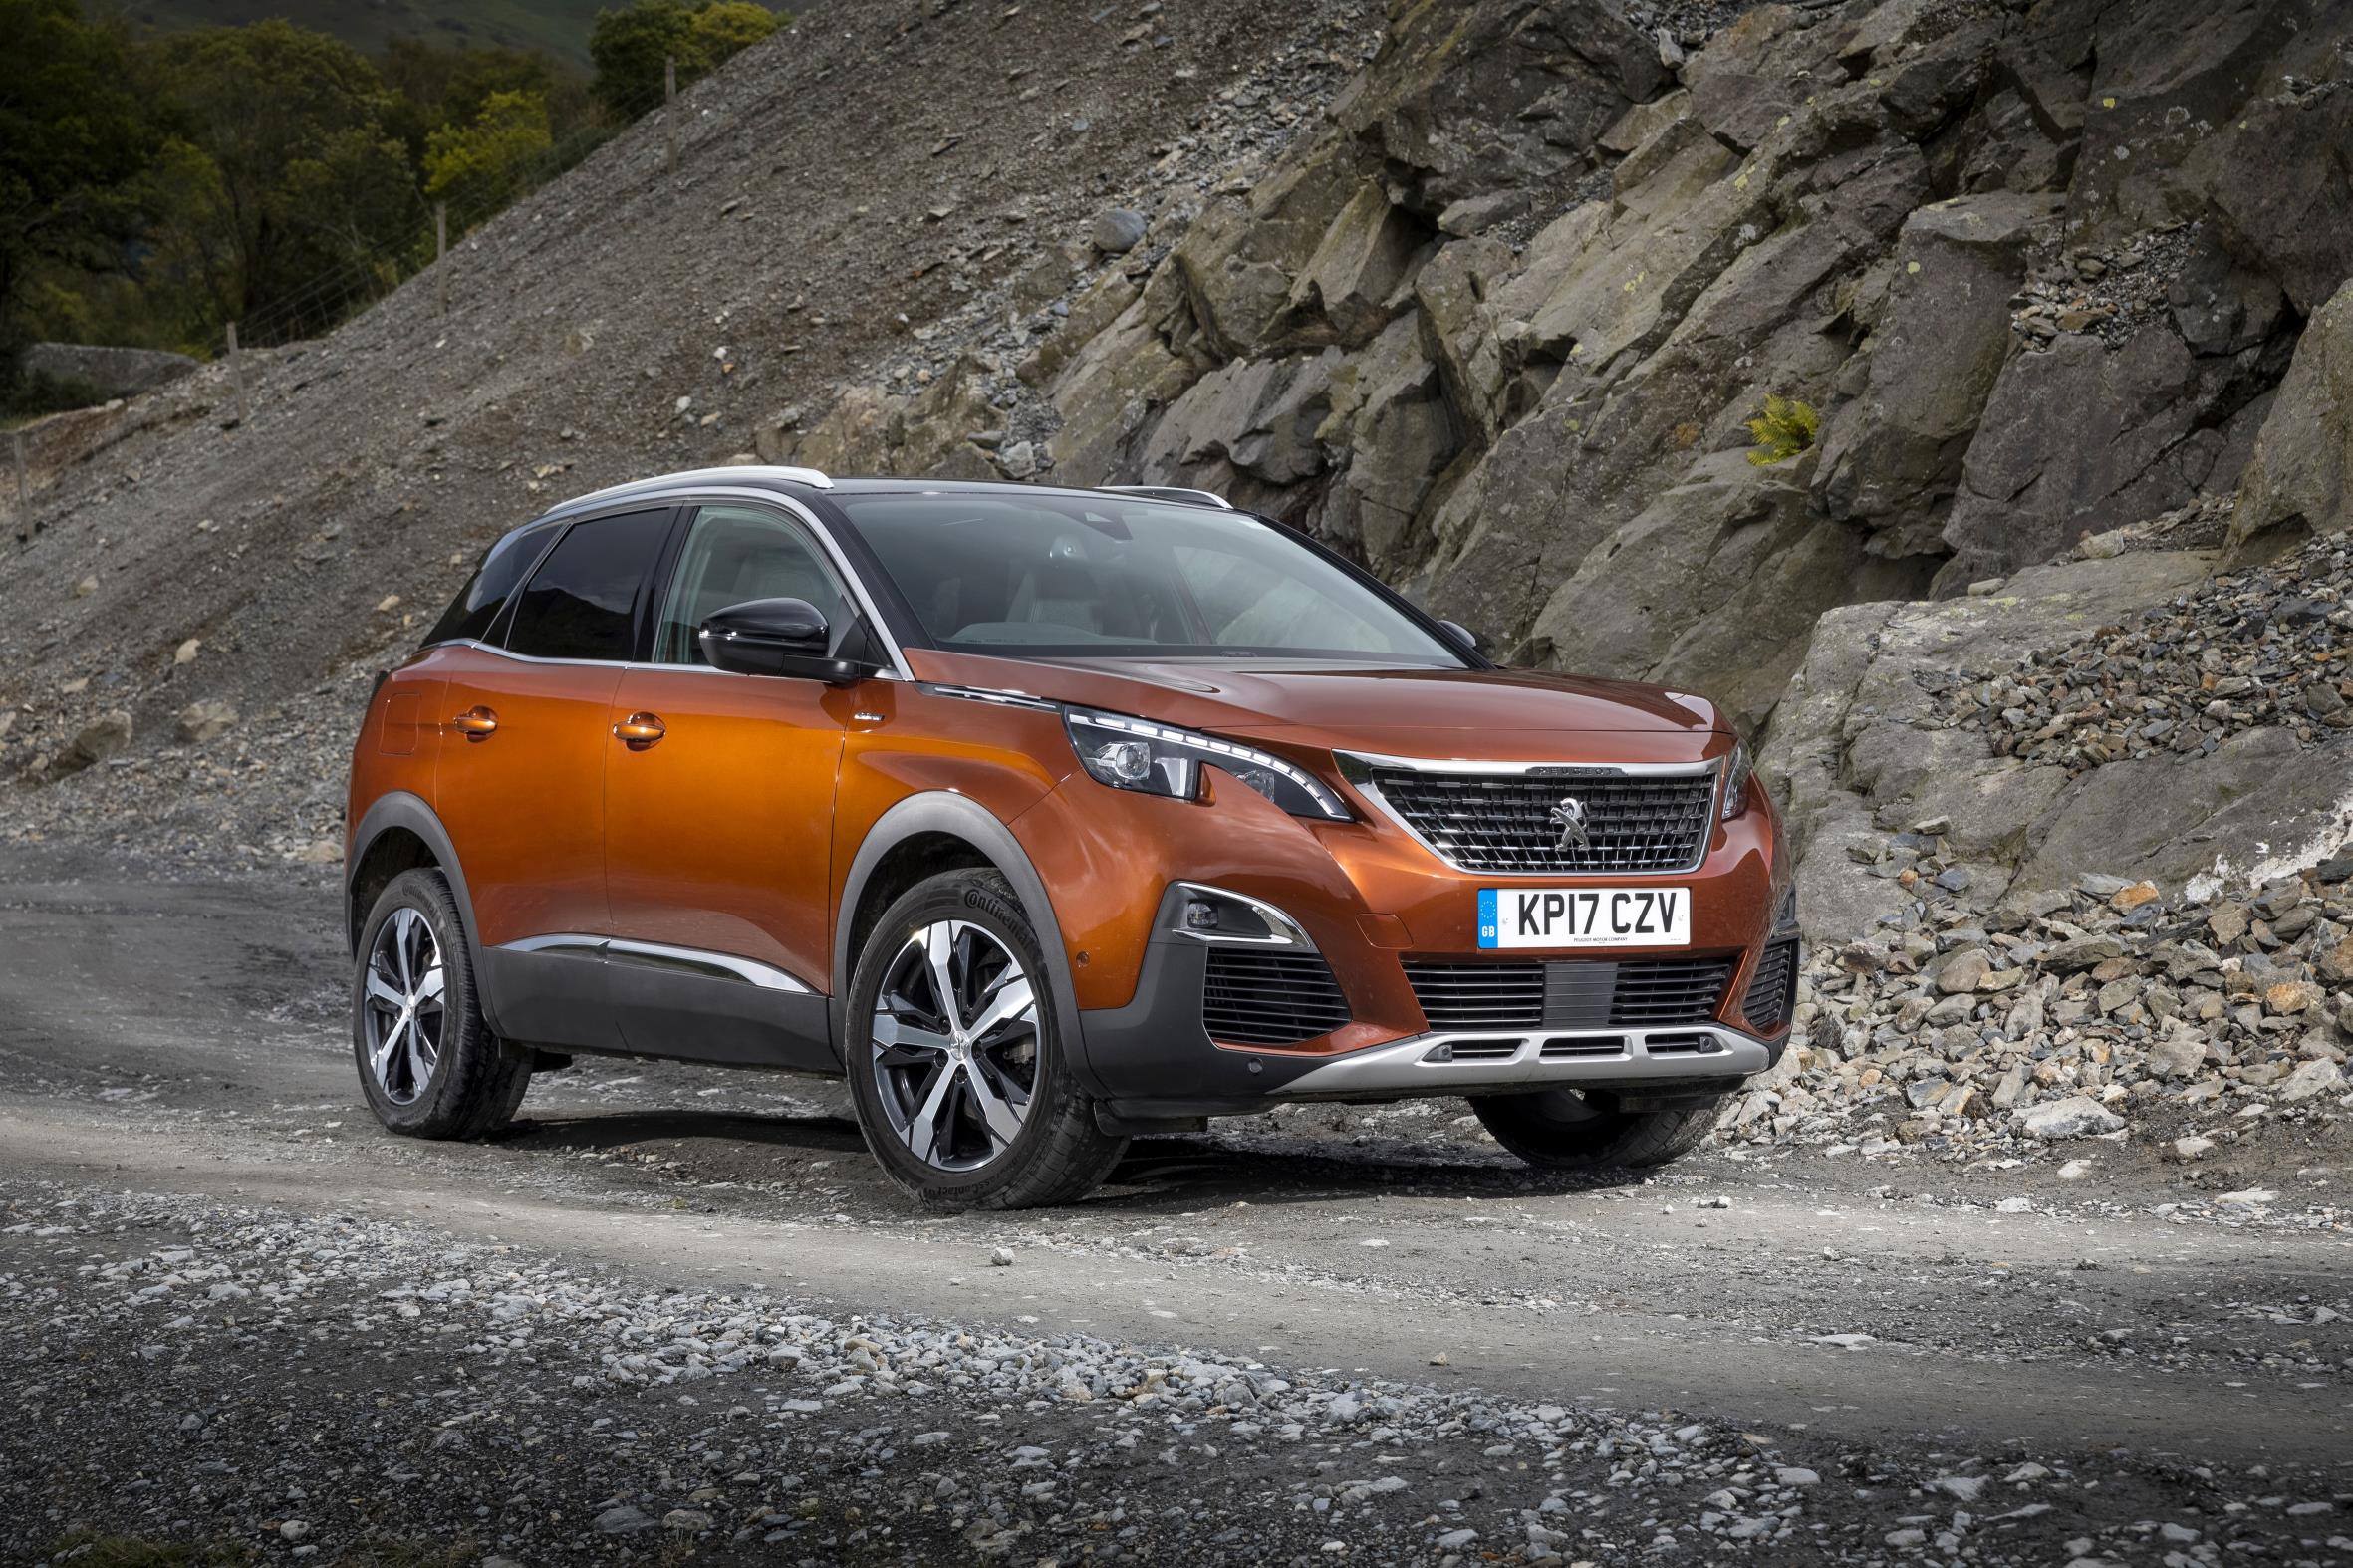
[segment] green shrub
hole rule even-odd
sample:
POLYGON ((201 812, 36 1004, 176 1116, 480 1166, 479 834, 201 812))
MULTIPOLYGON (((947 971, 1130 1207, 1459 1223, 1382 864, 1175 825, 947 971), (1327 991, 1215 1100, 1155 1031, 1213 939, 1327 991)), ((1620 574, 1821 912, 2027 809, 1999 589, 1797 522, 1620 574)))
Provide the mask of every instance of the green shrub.
POLYGON ((1749 462, 1758 466, 1769 466, 1794 458, 1814 446, 1819 434, 1820 416, 1817 410, 1803 401, 1768 392, 1761 414, 1748 420, 1746 425, 1757 445, 1747 453, 1749 462))

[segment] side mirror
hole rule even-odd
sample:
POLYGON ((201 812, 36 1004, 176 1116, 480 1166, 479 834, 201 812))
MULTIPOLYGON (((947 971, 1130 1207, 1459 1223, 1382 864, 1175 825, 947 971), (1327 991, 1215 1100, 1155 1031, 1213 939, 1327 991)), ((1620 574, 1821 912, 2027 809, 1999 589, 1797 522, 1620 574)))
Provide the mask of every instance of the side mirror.
POLYGON ((703 622, 697 633, 704 657, 713 668, 743 674, 796 676, 834 681, 854 680, 869 672, 865 664, 829 656, 830 630, 823 614, 804 600, 775 598, 746 602, 717 611, 703 622))
POLYGON ((1469 629, 1456 622, 1440 620, 1439 625, 1461 645, 1484 657, 1489 652, 1485 640, 1469 629))

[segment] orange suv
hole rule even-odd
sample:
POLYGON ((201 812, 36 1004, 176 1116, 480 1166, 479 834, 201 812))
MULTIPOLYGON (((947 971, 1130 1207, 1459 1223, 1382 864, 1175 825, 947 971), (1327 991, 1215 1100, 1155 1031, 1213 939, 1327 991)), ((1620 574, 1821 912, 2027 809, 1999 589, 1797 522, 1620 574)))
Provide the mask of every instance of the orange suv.
POLYGON ((573 500, 498 540, 416 653, 375 691, 353 753, 346 866, 355 1051, 366 1098, 388 1129, 424 1137, 481 1135, 509 1120, 531 1075, 585 1050, 846 1076, 869 1148, 899 1185, 940 1206, 1015 1206, 1074 1199, 1107 1176, 1130 1138, 1290 1101, 1464 1095, 1503 1146, 1539 1167, 1630 1165, 1669 1160, 1701 1140, 1723 1095, 1778 1059, 1794 1005, 1797 933, 1779 825, 1738 740, 1708 700, 1656 687, 1496 668, 1461 628, 1432 618, 1311 539, 1198 491, 832 479, 807 468, 736 467, 652 478, 573 500))

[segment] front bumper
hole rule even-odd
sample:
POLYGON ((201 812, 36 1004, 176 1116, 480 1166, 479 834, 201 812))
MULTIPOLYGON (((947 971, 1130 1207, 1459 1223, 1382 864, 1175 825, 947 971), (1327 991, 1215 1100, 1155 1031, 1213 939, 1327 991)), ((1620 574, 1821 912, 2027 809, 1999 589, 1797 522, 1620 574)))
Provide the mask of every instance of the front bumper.
POLYGON ((1672 1022, 1544 1010, 1541 1022, 1433 1019, 1406 965, 1581 956, 1479 949, 1475 918, 1479 886, 1513 879, 1453 871, 1376 813, 1347 824, 1296 820, 1230 780, 1201 804, 1117 792, 1076 777, 1011 824, 1052 895, 1074 981, 1081 1028, 1074 1064, 1087 1089, 1120 1119, 1141 1123, 1238 1113, 1290 1099, 1388 1100, 1421 1096, 1503 1093, 1565 1084, 1647 1095, 1726 1090, 1777 1061, 1788 1030, 1750 1022, 1743 1005, 1767 948, 1795 936, 1775 921, 1787 878, 1777 819, 1759 790, 1749 811, 1715 828, 1702 863, 1689 873, 1642 878, 1692 891, 1691 941, 1681 947, 1614 950, 1606 956, 1632 964, 1707 958, 1730 965, 1717 1006, 1672 1022), (1296 923, 1345 1000, 1344 1024, 1279 1044, 1251 1045, 1203 1026, 1210 944, 1173 928, 1171 893, 1185 883, 1205 884, 1274 906, 1296 923))

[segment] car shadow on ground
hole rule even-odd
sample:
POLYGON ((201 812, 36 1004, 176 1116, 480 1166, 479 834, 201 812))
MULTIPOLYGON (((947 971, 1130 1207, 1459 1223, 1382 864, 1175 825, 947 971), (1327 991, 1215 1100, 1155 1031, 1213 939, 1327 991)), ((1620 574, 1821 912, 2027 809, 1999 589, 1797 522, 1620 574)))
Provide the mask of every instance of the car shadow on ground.
MULTIPOLYGON (((1102 1186, 1079 1202, 1089 1211, 1176 1212, 1240 1201, 1262 1206, 1311 1204, 1381 1194, 1508 1200, 1592 1192, 1639 1184, 1644 1172, 1567 1173, 1535 1171, 1504 1154, 1384 1140, 1338 1145, 1295 1137, 1211 1133, 1138 1138, 1102 1186)), ((745 1163, 776 1160, 778 1174, 806 1160, 872 1162, 855 1122, 820 1112, 802 1115, 721 1110, 650 1109, 541 1113, 520 1121, 492 1141, 509 1152, 633 1153, 654 1146, 706 1174, 738 1178, 759 1175, 745 1163)), ((883 1172, 875 1166, 872 1184, 882 1193, 890 1190, 883 1172)))

